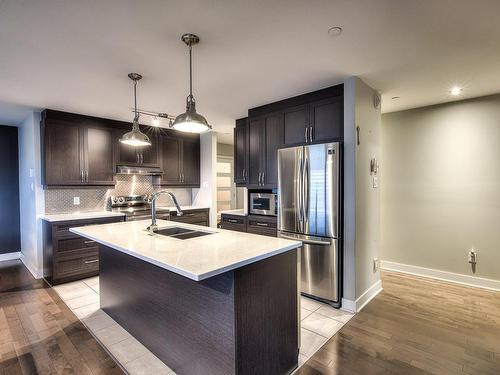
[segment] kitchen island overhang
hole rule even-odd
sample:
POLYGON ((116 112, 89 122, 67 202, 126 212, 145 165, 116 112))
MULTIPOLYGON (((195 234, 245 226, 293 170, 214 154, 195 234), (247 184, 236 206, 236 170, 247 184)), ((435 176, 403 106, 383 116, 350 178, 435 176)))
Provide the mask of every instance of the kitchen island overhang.
MULTIPOLYGON (((100 307, 178 374, 289 374, 297 367, 298 347, 297 248, 301 246, 300 242, 265 237, 244 233, 212 229, 214 234, 187 240, 150 236, 144 229, 148 223, 144 221, 90 227, 72 228, 71 231, 100 243, 100 307)), ((206 231, 207 228, 162 221, 160 227, 183 227, 206 231)))

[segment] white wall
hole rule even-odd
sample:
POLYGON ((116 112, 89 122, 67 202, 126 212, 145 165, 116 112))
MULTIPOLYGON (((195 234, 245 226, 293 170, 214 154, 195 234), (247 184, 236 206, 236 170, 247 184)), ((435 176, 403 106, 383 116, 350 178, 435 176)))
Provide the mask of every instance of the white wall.
POLYGON ((380 219, 380 194, 379 189, 373 187, 373 177, 370 173, 370 160, 374 157, 380 160, 380 146, 379 135, 381 123, 381 116, 380 109, 374 107, 374 96, 377 92, 367 85, 360 79, 356 77, 351 77, 344 82, 344 254, 344 306, 353 310, 358 310, 371 298, 380 291, 380 272, 373 267, 373 262, 379 255, 380 219), (357 145, 356 127, 360 127, 360 144, 357 145))
POLYGON ((35 277, 41 277, 43 268, 42 261, 42 248, 41 221, 37 219, 38 215, 43 214, 44 210, 44 196, 43 189, 41 185, 41 166, 40 143, 40 113, 36 112, 31 112, 19 127, 19 173, 20 195, 21 240, 22 260, 35 277))
POLYGON ((194 188, 192 191, 193 200, 193 205, 210 207, 210 226, 216 227, 217 223, 217 210, 216 206, 217 198, 217 182, 216 177, 217 155, 217 138, 216 133, 211 131, 211 132, 202 133, 200 137, 200 188, 194 188))
POLYGON ((500 95, 492 96, 399 112, 386 114, 382 118, 382 166, 381 170, 382 206, 382 258, 387 261, 439 270, 470 276, 500 280, 500 146, 500 95), (478 251, 477 271, 474 275, 466 255, 471 247, 478 251))

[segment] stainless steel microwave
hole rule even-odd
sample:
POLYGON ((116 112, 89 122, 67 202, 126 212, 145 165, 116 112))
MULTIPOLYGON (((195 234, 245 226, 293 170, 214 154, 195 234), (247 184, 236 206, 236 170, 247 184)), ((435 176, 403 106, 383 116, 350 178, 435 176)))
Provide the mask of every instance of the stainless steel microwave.
POLYGON ((250 197, 249 212, 251 214, 255 214, 273 216, 277 216, 277 194, 271 193, 250 193, 250 197))

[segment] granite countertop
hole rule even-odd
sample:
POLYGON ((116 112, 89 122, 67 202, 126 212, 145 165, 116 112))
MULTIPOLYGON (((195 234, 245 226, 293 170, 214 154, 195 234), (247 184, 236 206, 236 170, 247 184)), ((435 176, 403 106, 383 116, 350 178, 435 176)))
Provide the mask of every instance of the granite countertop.
POLYGON ((94 212, 78 212, 74 213, 54 214, 46 214, 39 217, 41 219, 50 222, 57 222, 62 221, 77 220, 99 218, 114 217, 125 216, 125 214, 120 212, 102 211, 96 211, 94 212))
POLYGON ((231 210, 223 210, 218 213, 221 214, 236 215, 239 216, 247 216, 247 215, 244 211, 244 209, 235 209, 231 210))
POLYGON ((301 246, 302 242, 245 233, 161 220, 158 220, 158 228, 179 227, 213 233, 209 235, 184 240, 156 234, 151 236, 146 229, 150 222, 146 220, 97 225, 75 228, 71 228, 70 231, 116 250, 130 255, 175 273, 196 281, 200 281, 211 277, 297 248, 301 246))

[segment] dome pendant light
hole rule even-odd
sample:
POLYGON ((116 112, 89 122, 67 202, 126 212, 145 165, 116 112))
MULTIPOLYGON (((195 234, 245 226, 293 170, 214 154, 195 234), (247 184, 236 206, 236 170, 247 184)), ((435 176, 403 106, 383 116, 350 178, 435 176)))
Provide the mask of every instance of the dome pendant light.
POLYGON ((129 73, 128 76, 134 83, 134 118, 131 131, 124 134, 119 140, 122 143, 132 146, 136 147, 145 146, 151 146, 151 142, 148 136, 140 131, 139 124, 139 113, 137 109, 137 97, 136 90, 137 82, 143 77, 137 73, 129 73))
POLYGON ((201 133, 211 129, 212 128, 204 117, 196 112, 195 100, 192 94, 192 46, 197 44, 199 41, 199 37, 193 34, 184 34, 181 39, 189 48, 189 64, 190 86, 190 93, 186 101, 186 112, 176 117, 172 125, 174 129, 182 132, 197 133, 201 133))

